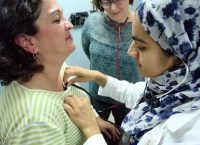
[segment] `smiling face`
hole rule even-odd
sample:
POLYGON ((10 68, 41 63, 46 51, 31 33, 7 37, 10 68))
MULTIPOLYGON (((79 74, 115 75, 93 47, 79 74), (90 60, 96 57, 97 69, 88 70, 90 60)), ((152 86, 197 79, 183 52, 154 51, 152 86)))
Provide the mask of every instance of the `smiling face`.
POLYGON ((56 1, 57 0, 43 0, 42 3, 41 13, 39 17, 36 21, 36 25, 37 25, 39 30, 38 31, 34 37, 33 42, 36 47, 38 51, 37 53, 39 58, 38 59, 42 62, 48 60, 59 60, 64 61, 71 53, 75 48, 72 37, 69 31, 73 26, 70 22, 65 20, 63 13, 61 8, 56 1))
POLYGON ((129 14, 129 0, 119 0, 117 1, 122 1, 120 5, 118 5, 114 3, 112 3, 110 7, 106 8, 104 8, 105 13, 109 16, 108 17, 114 21, 120 22, 124 22, 127 17, 129 14))
POLYGON ((160 75, 165 71, 170 68, 174 66, 176 62, 176 57, 167 53, 145 32, 139 21, 137 14, 135 14, 133 20, 133 40, 131 45, 128 51, 128 54, 133 57, 134 57, 137 63, 139 72, 144 76, 147 77, 155 77, 160 75))

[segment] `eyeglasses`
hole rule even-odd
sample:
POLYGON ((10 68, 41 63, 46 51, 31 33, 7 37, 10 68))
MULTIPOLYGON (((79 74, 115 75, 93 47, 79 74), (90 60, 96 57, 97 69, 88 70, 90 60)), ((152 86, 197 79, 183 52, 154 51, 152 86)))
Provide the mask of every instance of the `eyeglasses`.
POLYGON ((111 5, 113 3, 117 5, 118 5, 118 6, 123 4, 124 0, 102 0, 100 3, 100 5, 104 8, 109 8, 111 5))

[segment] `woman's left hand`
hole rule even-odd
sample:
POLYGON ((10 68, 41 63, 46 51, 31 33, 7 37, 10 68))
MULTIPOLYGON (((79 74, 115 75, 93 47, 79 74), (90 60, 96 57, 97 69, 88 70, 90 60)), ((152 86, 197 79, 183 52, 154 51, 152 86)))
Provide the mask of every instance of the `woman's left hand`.
POLYGON ((111 139, 116 142, 117 141, 121 140, 120 139, 121 134, 118 128, 113 124, 100 118, 101 117, 97 117, 97 120, 96 118, 99 127, 102 133, 106 135, 109 139, 111 139))

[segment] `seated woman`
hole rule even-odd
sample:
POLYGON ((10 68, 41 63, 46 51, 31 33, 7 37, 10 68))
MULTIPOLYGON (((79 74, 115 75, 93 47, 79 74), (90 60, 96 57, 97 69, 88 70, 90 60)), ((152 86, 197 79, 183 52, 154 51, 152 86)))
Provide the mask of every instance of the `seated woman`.
MULTIPOLYGON (((64 91, 63 76, 65 66, 62 67, 63 63, 68 56, 72 53, 75 48, 72 37, 69 30, 74 26, 64 18, 62 9, 55 0, 11 0, 1 0, 0 5, 1 12, 0 13, 0 79, 4 86, 0 98, 0 144, 5 145, 9 144, 22 145, 35 144, 39 145, 43 144, 64 145, 83 145, 85 140, 84 136, 87 138, 95 134, 85 135, 85 130, 81 130, 73 123, 68 115, 63 108, 64 98, 72 95, 79 96, 88 97, 86 93, 72 86, 70 86, 64 91)), ((117 130, 109 123, 102 120, 97 116, 90 120, 93 124, 99 124, 101 129, 102 128, 109 131, 114 138, 118 137, 117 130)), ((93 130, 97 137, 103 138, 98 127, 94 127, 93 130)))
MULTIPOLYGON (((125 117, 121 126, 125 133, 131 137, 128 140, 131 145, 139 141, 138 145, 147 145, 151 144, 156 145, 178 145, 183 144, 196 145, 200 143, 199 133, 200 129, 200 72, 199 74, 200 66, 200 4, 199 0, 189 1, 191 0, 164 0, 160 1, 156 0, 142 0, 134 17, 133 24, 133 41, 128 53, 136 59, 140 73, 144 76, 151 78, 146 82, 148 83, 142 82, 135 84, 130 84, 125 81, 119 81, 96 71, 91 71, 77 67, 70 67, 65 71, 66 77, 67 77, 73 74, 78 76, 68 83, 90 81, 95 81, 102 86, 99 91, 100 95, 110 96, 114 96, 117 100, 127 104, 132 109, 129 114, 125 117), (126 101, 131 99, 131 102, 126 101)), ((66 110, 72 117, 77 119, 79 116, 75 116, 73 111, 69 111, 69 107, 74 105, 70 104, 66 110)), ((89 128, 93 126, 93 125, 88 126, 82 122, 82 126, 89 128)), ((78 111, 81 113, 82 109, 78 111)))

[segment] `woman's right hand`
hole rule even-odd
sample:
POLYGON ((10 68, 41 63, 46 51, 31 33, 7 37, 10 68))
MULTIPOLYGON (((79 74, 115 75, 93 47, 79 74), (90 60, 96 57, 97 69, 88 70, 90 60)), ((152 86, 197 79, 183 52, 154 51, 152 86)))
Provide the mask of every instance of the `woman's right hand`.
POLYGON ((65 84, 67 82, 68 84, 72 84, 78 82, 85 82, 94 81, 100 85, 100 86, 104 87, 107 81, 107 76, 102 73, 98 71, 92 70, 87 69, 76 66, 67 66, 64 74, 64 80, 65 84), (70 76, 76 76, 71 78, 73 79, 69 79, 70 76))
POLYGON ((96 116, 95 116, 93 111, 91 107, 90 100, 87 98, 78 97, 74 96, 66 96, 64 99, 64 108, 66 112, 67 112, 71 119, 83 133, 86 139, 90 138, 92 136, 97 134, 101 134, 101 133, 96 120, 96 116))

